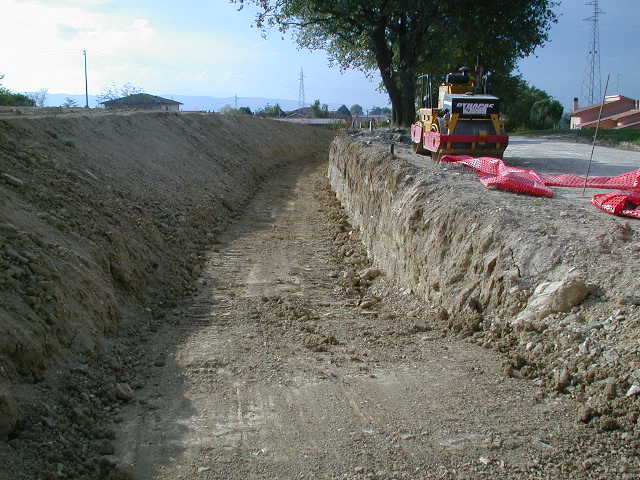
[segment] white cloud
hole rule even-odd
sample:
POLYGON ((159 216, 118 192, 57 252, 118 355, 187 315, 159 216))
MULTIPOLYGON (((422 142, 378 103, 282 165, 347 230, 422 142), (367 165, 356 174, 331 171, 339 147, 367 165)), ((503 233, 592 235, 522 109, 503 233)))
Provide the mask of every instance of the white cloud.
POLYGON ((263 61, 255 53, 254 45, 238 36, 220 33, 198 33, 186 31, 160 31, 149 19, 127 17, 121 14, 108 14, 91 8, 107 2, 103 0, 22 1, 6 0, 3 6, 3 25, 0 31, 0 72, 6 74, 4 84, 15 91, 30 91, 46 87, 52 92, 80 93, 84 90, 82 63, 82 50, 86 49, 88 54, 90 93, 96 93, 111 82, 119 83, 132 82, 152 92, 202 93, 223 87, 232 88, 233 84, 243 80, 242 76, 232 73, 245 70, 248 65, 258 65, 263 61))

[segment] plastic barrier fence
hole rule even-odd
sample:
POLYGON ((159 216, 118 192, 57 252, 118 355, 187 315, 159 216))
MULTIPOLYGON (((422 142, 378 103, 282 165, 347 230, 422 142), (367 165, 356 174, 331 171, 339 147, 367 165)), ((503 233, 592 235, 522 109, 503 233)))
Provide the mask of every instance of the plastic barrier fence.
POLYGON ((500 159, 489 157, 478 157, 446 155, 441 158, 442 162, 465 165, 471 168, 478 174, 483 185, 509 191, 537 196, 553 197, 553 193, 549 186, 600 188, 626 190, 594 195, 591 202, 596 207, 608 213, 640 219, 640 169, 635 170, 611 177, 594 177, 587 179, 582 176, 570 174, 556 175, 558 176, 541 174, 533 170, 509 166, 500 159))

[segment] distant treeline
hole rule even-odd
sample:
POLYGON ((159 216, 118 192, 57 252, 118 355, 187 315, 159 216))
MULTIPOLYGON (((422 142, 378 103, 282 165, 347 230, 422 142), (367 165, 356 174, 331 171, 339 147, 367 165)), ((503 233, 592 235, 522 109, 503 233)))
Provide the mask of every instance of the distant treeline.
POLYGON ((501 98, 501 109, 507 121, 508 130, 525 129, 545 129, 560 128, 564 109, 560 102, 554 99, 546 92, 530 85, 519 75, 493 76, 493 89, 492 93, 501 98))

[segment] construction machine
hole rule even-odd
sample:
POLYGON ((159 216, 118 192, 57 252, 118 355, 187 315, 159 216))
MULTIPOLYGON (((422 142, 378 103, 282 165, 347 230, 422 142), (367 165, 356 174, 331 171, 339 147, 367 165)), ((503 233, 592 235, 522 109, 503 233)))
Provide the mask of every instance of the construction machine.
POLYGON ((490 74, 477 67, 475 76, 471 76, 469 67, 461 67, 458 72, 448 73, 438 90, 437 105, 432 90, 433 75, 422 75, 418 77, 417 121, 411 126, 411 134, 413 149, 417 154, 430 155, 437 161, 445 154, 458 155, 485 156, 501 158, 508 144, 508 137, 505 133, 504 123, 500 118, 500 98, 490 94, 490 74))

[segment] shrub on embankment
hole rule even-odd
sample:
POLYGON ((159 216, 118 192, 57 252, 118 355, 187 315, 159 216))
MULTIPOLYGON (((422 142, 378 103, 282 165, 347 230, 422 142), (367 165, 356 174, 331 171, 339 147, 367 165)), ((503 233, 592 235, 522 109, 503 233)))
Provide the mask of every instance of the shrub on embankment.
POLYGON ((213 242, 218 229, 248 200, 262 177, 278 164, 326 149, 331 132, 265 120, 193 114, 138 113, 134 114, 73 114, 55 117, 0 119, 0 380, 41 379, 51 357, 59 357, 67 350, 89 351, 119 325, 121 318, 141 311, 141 306, 166 306, 191 288, 192 279, 198 273, 202 251, 213 242))

